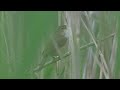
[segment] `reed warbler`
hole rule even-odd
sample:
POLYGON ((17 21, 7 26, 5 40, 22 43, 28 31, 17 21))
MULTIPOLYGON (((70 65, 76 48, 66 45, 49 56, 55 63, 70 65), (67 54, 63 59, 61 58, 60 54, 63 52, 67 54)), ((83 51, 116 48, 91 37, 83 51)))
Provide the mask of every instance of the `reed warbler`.
POLYGON ((63 25, 59 26, 57 30, 52 36, 51 38, 50 36, 50 39, 45 46, 46 46, 42 54, 43 58, 40 63, 36 69, 33 70, 36 71, 40 71, 43 67, 46 62, 47 57, 49 56, 53 57, 54 56, 59 56, 58 49, 60 49, 65 46, 66 43, 68 39, 66 35, 66 29, 67 29, 66 25, 63 25))

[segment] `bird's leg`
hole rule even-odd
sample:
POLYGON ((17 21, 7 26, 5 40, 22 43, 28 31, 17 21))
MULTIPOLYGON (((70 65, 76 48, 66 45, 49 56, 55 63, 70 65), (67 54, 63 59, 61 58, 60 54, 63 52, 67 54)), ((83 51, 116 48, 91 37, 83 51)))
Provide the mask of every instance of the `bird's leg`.
POLYGON ((61 60, 71 55, 71 52, 69 52, 65 53, 62 57, 58 56, 53 56, 53 59, 51 63, 53 62, 53 63, 61 60))
POLYGON ((55 61, 61 59, 60 56, 53 56, 53 61, 55 61))
POLYGON ((61 56, 53 56, 53 59, 56 59, 60 57, 61 56))

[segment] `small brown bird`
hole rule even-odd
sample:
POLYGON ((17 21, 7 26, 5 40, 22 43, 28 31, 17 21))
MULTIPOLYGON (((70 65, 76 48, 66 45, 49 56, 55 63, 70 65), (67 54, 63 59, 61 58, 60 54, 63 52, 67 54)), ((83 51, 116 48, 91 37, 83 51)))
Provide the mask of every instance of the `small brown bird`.
POLYGON ((52 35, 52 39, 51 37, 50 39, 47 43, 45 48, 42 54, 43 56, 43 61, 42 59, 39 65, 34 71, 40 71, 46 62, 47 57, 49 56, 53 57, 54 56, 59 56, 59 53, 57 51, 57 47, 59 49, 63 47, 66 43, 68 39, 67 38, 65 34, 66 34, 66 29, 67 29, 66 25, 63 25, 59 26, 57 31, 52 35))
POLYGON ((49 55, 52 56, 57 56, 58 54, 56 50, 56 47, 60 49, 61 48, 65 45, 67 41, 67 37, 65 36, 66 26, 67 25, 61 25, 63 26, 59 26, 58 29, 53 35, 50 40, 49 42, 48 40, 47 46, 44 51, 44 55, 43 56, 49 55))

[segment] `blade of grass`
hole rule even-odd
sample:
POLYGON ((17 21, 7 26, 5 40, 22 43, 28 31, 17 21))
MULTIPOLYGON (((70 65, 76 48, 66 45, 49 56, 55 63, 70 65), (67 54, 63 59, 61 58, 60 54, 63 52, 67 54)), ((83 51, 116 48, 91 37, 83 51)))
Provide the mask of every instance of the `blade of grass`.
MULTIPOLYGON (((93 35, 92 36, 92 32, 90 32, 90 31, 84 22, 82 18, 81 19, 81 20, 86 28, 86 29, 91 37, 95 45, 96 49, 98 49, 98 53, 100 54, 102 62, 103 62, 106 69, 109 74, 109 70, 105 60, 104 56, 100 50, 99 49, 95 39, 93 35)), ((108 74, 108 76, 109 76, 109 75, 108 74)), ((107 79, 107 76, 106 77, 107 79)))
POLYGON ((5 25, 5 12, 3 10, 1 13, 1 31, 3 35, 5 44, 6 46, 7 58, 8 69, 8 73, 12 73, 11 72, 10 59, 9 60, 10 56, 9 53, 8 44, 5 32, 4 33, 5 27, 4 29, 5 25))

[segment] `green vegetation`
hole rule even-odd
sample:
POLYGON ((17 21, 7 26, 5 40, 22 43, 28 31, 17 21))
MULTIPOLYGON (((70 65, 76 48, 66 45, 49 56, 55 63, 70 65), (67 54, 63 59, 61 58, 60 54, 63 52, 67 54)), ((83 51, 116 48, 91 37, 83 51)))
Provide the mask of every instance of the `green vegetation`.
POLYGON ((119 40, 120 28, 120 11, 79 11, 80 12, 74 11, 36 11, 0 11, 0 78, 29 79, 111 79, 116 78, 114 79, 120 78, 120 58, 119 54, 120 52, 119 48, 120 44, 119 40))

